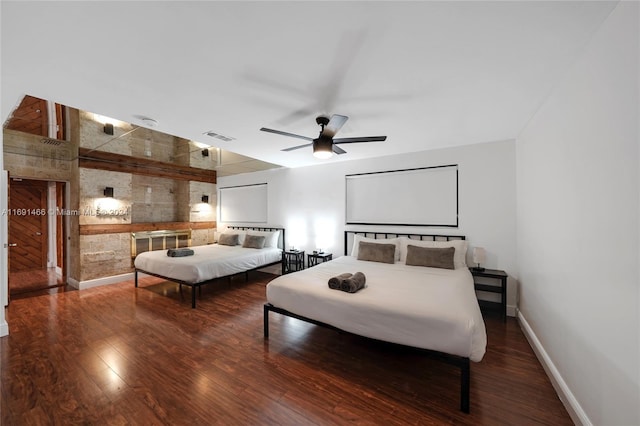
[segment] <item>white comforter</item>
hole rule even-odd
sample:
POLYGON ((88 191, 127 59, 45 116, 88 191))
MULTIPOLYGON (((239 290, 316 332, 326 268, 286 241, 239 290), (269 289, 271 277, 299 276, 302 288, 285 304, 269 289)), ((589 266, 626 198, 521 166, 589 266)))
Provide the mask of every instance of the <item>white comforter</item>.
POLYGON ((477 362, 482 359, 486 348, 486 335, 485 326, 475 294, 472 277, 467 268, 452 270, 405 265, 400 263, 388 264, 358 260, 350 256, 344 256, 302 271, 279 277, 269 283, 266 290, 268 302, 275 306, 308 318, 323 322, 352 333, 385 341, 438 351, 469 358, 477 362), (362 271, 366 277, 366 287, 354 294, 328 288, 328 279, 345 272, 362 271))
POLYGON ((194 255, 182 257, 169 257, 166 250, 151 251, 139 254, 135 259, 134 264, 137 269, 190 283, 197 283, 242 272, 256 268, 260 266, 280 261, 282 256, 280 248, 266 248, 260 249, 244 248, 240 246, 229 246, 214 244, 210 245, 189 247, 194 251, 194 255))

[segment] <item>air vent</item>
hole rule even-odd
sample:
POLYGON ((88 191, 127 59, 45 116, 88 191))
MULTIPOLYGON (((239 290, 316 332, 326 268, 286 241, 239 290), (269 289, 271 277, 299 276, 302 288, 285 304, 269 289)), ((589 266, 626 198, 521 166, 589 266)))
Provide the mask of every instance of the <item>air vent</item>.
POLYGON ((209 136, 223 141, 228 142, 235 140, 235 138, 230 137, 219 134, 212 131, 208 131, 204 133, 204 134, 209 136))
POLYGON ((46 138, 41 140, 41 142, 44 144, 57 146, 62 144, 65 142, 57 139, 46 138))

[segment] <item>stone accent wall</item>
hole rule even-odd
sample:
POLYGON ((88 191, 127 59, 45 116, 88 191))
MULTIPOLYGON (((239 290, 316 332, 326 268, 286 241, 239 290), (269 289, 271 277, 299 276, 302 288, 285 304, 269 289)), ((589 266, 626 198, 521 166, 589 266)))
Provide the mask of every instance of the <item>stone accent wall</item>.
MULTIPOLYGON (((114 120, 114 135, 106 135, 103 130, 104 122, 95 114, 69 108, 68 142, 53 143, 40 136, 4 129, 3 137, 4 165, 12 176, 35 179, 69 182, 71 195, 68 204, 69 209, 79 211, 79 215, 70 216, 68 220, 69 232, 69 276, 73 285, 83 281, 132 272, 131 233, 92 235, 80 235, 80 226, 110 224, 215 221, 216 217, 216 185, 198 182, 181 181, 77 167, 78 145, 86 148, 213 170, 217 162, 218 155, 216 149, 209 149, 210 156, 203 156, 201 147, 190 141, 114 120), (106 198, 103 194, 105 187, 114 187, 114 198, 106 198), (201 203, 201 197, 205 194, 209 196, 209 204, 201 203)), ((214 229, 192 231, 192 245, 203 245, 214 242, 214 229)))
POLYGON ((191 237, 192 239, 192 246, 206 245, 214 243, 214 237, 215 229, 197 229, 192 231, 191 237))
POLYGON ((113 224, 131 223, 132 199, 132 174, 91 169, 80 168, 79 172, 80 178, 80 225, 113 224), (114 187, 114 198, 103 197, 105 187, 114 187))
POLYGON ((189 182, 189 196, 190 214, 187 220, 193 222, 212 221, 216 221, 217 195, 217 185, 208 183, 198 182, 189 182), (209 199, 208 203, 202 203, 202 195, 207 195, 209 199))
POLYGON ((80 235, 81 254, 80 259, 82 267, 80 280, 82 281, 128 273, 132 271, 131 248, 131 233, 120 233, 116 234, 90 235, 80 235))
POLYGON ((4 167, 13 176, 36 179, 59 181, 71 181, 72 170, 77 153, 77 145, 72 142, 52 141, 41 136, 10 130, 3 130, 4 167))

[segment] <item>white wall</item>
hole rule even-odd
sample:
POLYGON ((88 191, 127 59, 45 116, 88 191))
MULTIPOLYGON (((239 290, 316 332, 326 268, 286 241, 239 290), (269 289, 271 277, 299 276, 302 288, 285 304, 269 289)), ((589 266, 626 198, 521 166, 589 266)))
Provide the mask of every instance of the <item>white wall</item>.
POLYGON ((640 425, 639 263, 639 89, 638 44, 639 8, 637 2, 621 2, 595 35, 582 54, 518 138, 516 146, 517 188, 517 246, 518 270, 521 289, 520 301, 521 319, 536 343, 564 398, 569 402, 576 422, 601 425, 640 425))
MULTIPOLYGON (((320 163, 322 165, 291 169, 280 169, 218 178, 218 187, 268 182, 268 224, 286 227, 287 247, 294 246, 308 251, 319 247, 336 255, 343 255, 343 233, 345 229, 345 178, 346 174, 454 164, 459 164, 459 204, 460 228, 384 227, 397 232, 441 233, 466 235, 471 246, 481 246, 487 249, 487 267, 503 269, 511 274, 515 274, 515 141, 501 141, 453 148, 364 160, 320 163)), ((511 278, 508 288, 508 304, 513 312, 516 301, 516 282, 511 278)), ((421 193, 419 188, 406 188, 417 196, 429 196, 421 193)), ((357 227, 353 225, 348 229, 371 229, 372 227, 357 227)), ((380 194, 380 202, 385 203, 384 194, 380 194)), ((225 227, 223 223, 219 223, 219 228, 225 227)))

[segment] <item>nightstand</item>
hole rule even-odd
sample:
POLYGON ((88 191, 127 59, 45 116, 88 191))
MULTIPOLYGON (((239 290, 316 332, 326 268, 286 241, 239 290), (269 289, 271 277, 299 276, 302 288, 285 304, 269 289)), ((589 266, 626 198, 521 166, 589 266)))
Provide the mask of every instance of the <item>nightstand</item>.
POLYGON ((501 270, 487 269, 480 271, 469 268, 471 273, 474 278, 474 286, 475 290, 493 293, 497 293, 501 295, 501 301, 497 302, 478 300, 480 307, 489 310, 495 310, 500 312, 504 321, 506 322, 506 318, 507 280, 508 276, 506 272, 501 270), (499 281, 499 285, 489 284, 484 282, 480 283, 475 279, 479 277, 499 281))
POLYGON ((330 253, 313 253, 307 255, 307 263, 308 267, 316 266, 319 262, 320 263, 332 260, 332 254, 330 253))
POLYGON ((283 274, 302 270, 305 268, 304 263, 304 258, 305 250, 284 250, 282 256, 283 270, 283 274))

